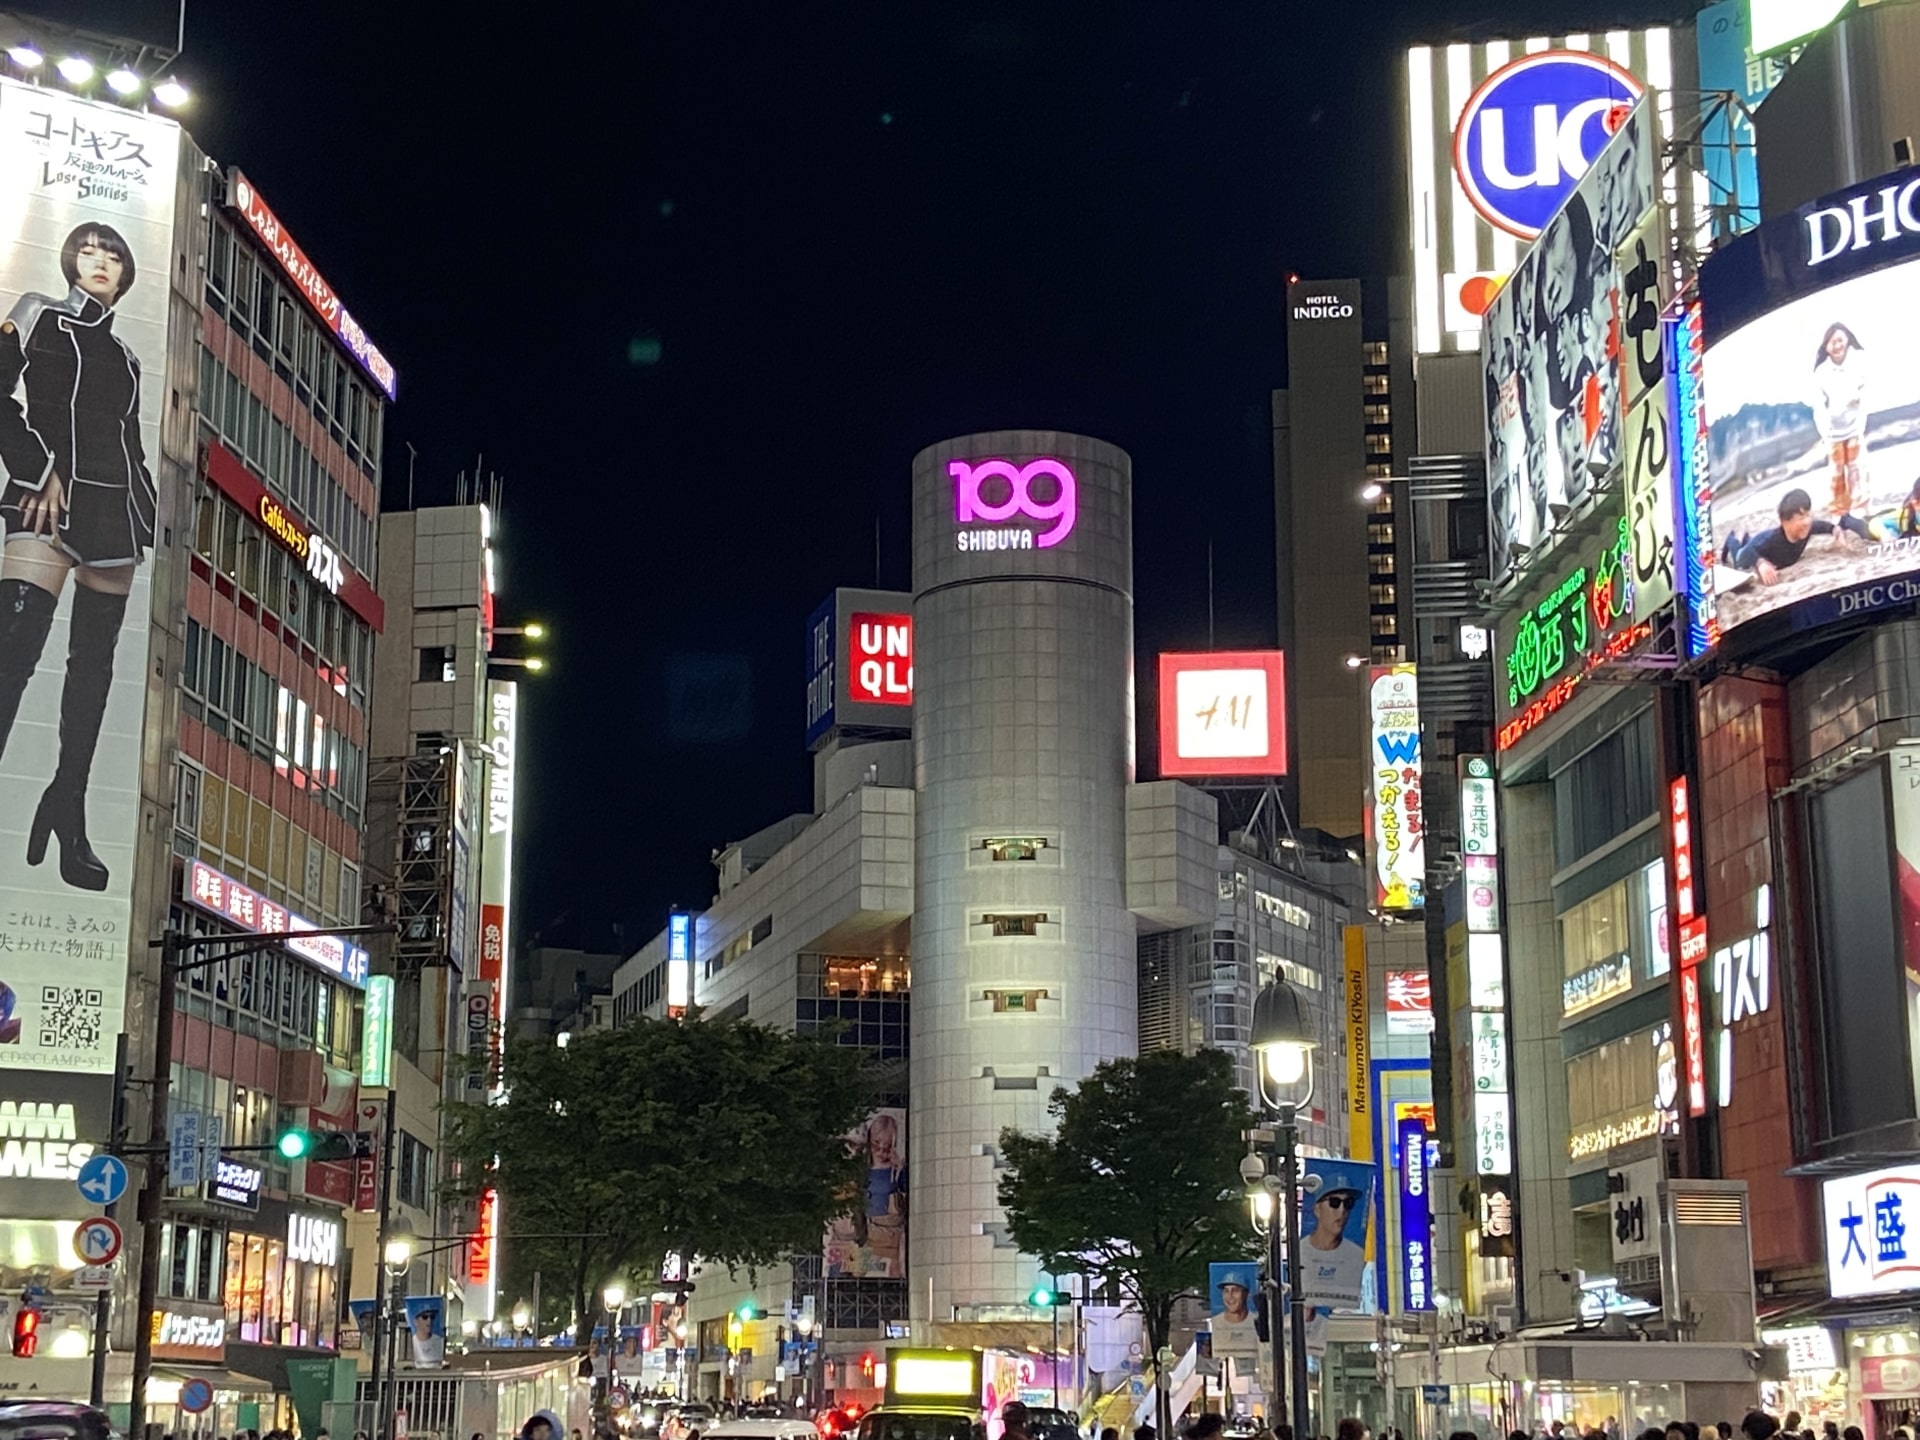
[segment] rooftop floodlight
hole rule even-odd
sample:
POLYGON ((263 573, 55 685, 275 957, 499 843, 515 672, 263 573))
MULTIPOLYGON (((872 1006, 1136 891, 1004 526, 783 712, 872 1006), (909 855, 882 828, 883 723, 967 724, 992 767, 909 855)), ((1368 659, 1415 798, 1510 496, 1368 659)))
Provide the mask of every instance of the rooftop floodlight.
POLYGON ((142 86, 143 82, 142 77, 132 70, 124 67, 119 67, 109 72, 106 77, 107 86, 116 94, 124 97, 134 95, 142 86))
POLYGON ((81 56, 71 55, 61 59, 57 64, 56 68, 61 77, 69 83, 75 85, 83 85, 91 81, 95 73, 95 67, 91 61, 81 56))
POLYGON ((155 101, 166 108, 179 108, 187 104, 190 98, 189 90, 176 79, 169 77, 155 85, 152 94, 155 101))
POLYGON ((15 65, 25 70, 36 70, 44 63, 44 54, 34 46, 23 43, 10 48, 7 53, 15 65))

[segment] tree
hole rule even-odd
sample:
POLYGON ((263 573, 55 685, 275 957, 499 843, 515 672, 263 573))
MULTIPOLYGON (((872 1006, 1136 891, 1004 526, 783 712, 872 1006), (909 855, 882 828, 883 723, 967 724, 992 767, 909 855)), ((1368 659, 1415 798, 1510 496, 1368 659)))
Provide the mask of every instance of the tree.
POLYGON ((1257 1123, 1244 1094, 1235 1087, 1232 1061, 1221 1051, 1203 1050, 1191 1056, 1167 1050, 1103 1063, 1073 1091, 1054 1089, 1048 1109, 1058 1122, 1054 1136, 1003 1131, 1000 1145, 1007 1167, 998 1187, 1013 1241, 1052 1273, 1080 1273, 1125 1295, 1141 1314, 1154 1355, 1168 1343, 1173 1305, 1183 1296, 1205 1292, 1208 1262, 1246 1255, 1254 1242, 1251 1220, 1238 1166, 1247 1149, 1242 1133, 1257 1123))
POLYGON ((863 1052, 818 1034, 797 1035, 748 1021, 642 1020, 621 1028, 577 1034, 565 1048, 545 1041, 514 1042, 504 1054, 501 1104, 449 1104, 449 1151, 460 1167, 451 1196, 471 1198, 491 1184, 499 1187, 504 1245, 514 1271, 564 1282, 576 1315, 590 1316, 605 1282, 641 1275, 648 1289, 668 1252, 750 1270, 820 1246, 826 1225, 854 1202, 863 1170, 847 1136, 870 1112, 873 1095, 863 1052))

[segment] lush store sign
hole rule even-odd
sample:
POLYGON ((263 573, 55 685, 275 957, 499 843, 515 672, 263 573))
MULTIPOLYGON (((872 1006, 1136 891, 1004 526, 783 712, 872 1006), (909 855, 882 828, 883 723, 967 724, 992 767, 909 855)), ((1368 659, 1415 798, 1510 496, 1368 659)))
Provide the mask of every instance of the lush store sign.
POLYGON ((1501 618, 1496 631, 1496 685, 1502 720, 1497 739, 1498 749, 1507 750, 1569 701, 1591 670, 1637 646, 1652 633, 1652 621, 1630 623, 1632 604, 1629 564, 1631 537, 1624 517, 1608 531, 1608 540, 1588 562, 1561 572, 1518 612, 1501 618))

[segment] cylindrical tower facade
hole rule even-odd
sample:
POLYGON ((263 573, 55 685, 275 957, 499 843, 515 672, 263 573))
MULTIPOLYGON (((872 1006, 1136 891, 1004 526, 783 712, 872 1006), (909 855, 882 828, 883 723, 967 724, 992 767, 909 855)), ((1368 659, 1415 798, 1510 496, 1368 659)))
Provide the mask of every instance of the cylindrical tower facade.
POLYGON ((936 1321, 970 1318, 971 1307, 1020 1303, 1037 1273, 1012 1245, 996 1198, 998 1142, 1003 1128, 1046 1131, 1051 1090, 1084 1079, 1100 1061, 1137 1052, 1136 929, 1126 903, 1126 788, 1134 776, 1131 460, 1103 441, 1051 431, 1019 430, 971 435, 932 446, 914 459, 914 557, 916 845, 910 1115, 915 1181, 909 1262, 914 1314, 936 1321))

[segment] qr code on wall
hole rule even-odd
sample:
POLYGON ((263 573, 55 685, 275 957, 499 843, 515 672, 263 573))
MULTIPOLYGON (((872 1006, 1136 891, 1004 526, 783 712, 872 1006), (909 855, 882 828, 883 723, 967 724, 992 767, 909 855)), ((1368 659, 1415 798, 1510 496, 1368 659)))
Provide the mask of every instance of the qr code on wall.
POLYGON ((99 988, 42 986, 40 1019, 40 1047, 73 1050, 98 1050, 102 1041, 104 996, 99 988))

